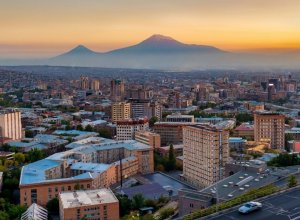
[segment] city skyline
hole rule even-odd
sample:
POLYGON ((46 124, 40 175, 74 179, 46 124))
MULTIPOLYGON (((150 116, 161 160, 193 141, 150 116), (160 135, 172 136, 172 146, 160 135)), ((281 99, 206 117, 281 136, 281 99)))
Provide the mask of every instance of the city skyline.
POLYGON ((59 54, 77 45, 82 44, 96 51, 103 52, 135 44, 154 34, 166 35, 188 44, 198 44, 214 46, 224 50, 231 51, 296 51, 300 50, 300 31, 296 29, 300 23, 298 12, 300 2, 293 0, 287 2, 282 0, 252 1, 247 0, 242 2, 235 0, 224 1, 220 0, 206 1, 197 1, 193 0, 185 1, 171 1, 167 0, 162 2, 129 0, 123 1, 104 1, 100 2, 92 0, 87 2, 73 1, 48 1, 38 2, 30 0, 25 3, 17 3, 13 1, 1 1, 2 10, 0 16, 1 31, 0 46, 0 58, 49 57, 59 54))

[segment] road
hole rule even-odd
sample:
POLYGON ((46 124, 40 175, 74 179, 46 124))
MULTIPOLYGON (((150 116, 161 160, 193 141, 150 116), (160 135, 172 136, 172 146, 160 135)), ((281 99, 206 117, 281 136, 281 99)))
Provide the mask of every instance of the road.
POLYGON ((296 189, 296 190, 277 195, 263 200, 261 200, 263 207, 262 209, 245 215, 239 214, 237 210, 229 211, 225 213, 215 217, 209 218, 215 220, 271 220, 295 220, 300 219, 300 189, 296 189))

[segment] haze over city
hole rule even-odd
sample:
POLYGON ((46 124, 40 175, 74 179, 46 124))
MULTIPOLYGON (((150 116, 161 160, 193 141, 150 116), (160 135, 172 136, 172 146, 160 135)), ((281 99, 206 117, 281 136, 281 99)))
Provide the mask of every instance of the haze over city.
POLYGON ((1 6, 0 23, 1 27, 0 58, 26 58, 31 57, 35 58, 55 56, 80 44, 84 45, 96 51, 103 52, 135 44, 154 34, 160 34, 170 36, 180 41, 191 44, 211 45, 227 51, 292 51, 300 49, 300 32, 299 28, 300 22, 299 14, 300 2, 296 0, 267 0, 263 1, 257 0, 213 0, 209 1, 189 0, 185 1, 175 0, 153 1, 126 0, 100 1, 94 0, 82 1, 78 0, 70 1, 37 1, 33 0, 23 1, 9 1, 1 0, 1 6))
POLYGON ((44 0, 0 1, 0 220, 233 220, 300 220, 300 1, 296 0, 86 0, 44 0))

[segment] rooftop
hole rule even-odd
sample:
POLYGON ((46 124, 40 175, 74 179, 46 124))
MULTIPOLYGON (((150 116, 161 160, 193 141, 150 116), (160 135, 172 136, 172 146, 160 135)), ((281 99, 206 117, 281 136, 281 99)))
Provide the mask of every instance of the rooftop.
POLYGON ((61 192, 59 196, 62 203, 63 208, 73 208, 83 206, 94 205, 112 203, 117 203, 119 202, 111 190, 106 188, 101 188, 103 189, 89 190, 70 192, 61 192))

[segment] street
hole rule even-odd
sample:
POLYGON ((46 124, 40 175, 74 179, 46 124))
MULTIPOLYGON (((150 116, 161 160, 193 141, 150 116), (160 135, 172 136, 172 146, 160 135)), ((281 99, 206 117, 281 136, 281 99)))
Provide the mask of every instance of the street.
POLYGON ((261 201, 263 205, 263 209, 244 215, 238 213, 237 209, 220 215, 209 219, 220 220, 243 220, 241 219, 250 220, 270 220, 268 219, 275 220, 293 220, 300 219, 300 189, 296 190, 277 195, 266 199, 261 201))

